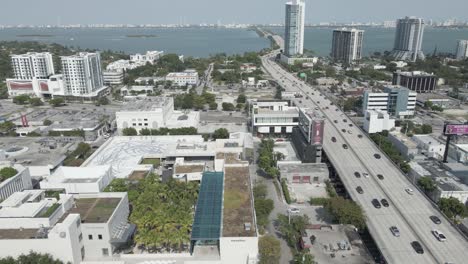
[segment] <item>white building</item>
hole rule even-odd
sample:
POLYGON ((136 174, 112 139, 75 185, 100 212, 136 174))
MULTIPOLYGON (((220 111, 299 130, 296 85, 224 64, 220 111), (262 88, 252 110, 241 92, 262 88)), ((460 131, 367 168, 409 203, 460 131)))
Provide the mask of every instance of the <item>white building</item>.
POLYGON ((162 51, 147 51, 146 54, 139 54, 139 53, 132 55, 130 55, 130 61, 136 63, 143 63, 143 65, 147 63, 153 64, 156 61, 162 56, 164 52, 162 51))
POLYGON ((427 156, 431 158, 442 159, 443 156, 445 151, 445 143, 437 139, 430 135, 414 135, 412 138, 413 141, 415 141, 422 154, 427 156))
POLYGON ((60 194, 58 199, 54 197, 46 197, 46 192, 40 189, 15 193, 0 204, 0 254, 1 258, 9 256, 16 257, 31 251, 46 254, 50 254, 64 262, 79 263, 86 258, 93 259, 112 256, 118 247, 129 240, 134 231, 134 226, 128 223, 129 208, 127 193, 105 193, 81 195, 73 195, 60 194))
POLYGON ((241 71, 246 73, 250 73, 256 70, 257 70, 257 66, 253 65, 255 64, 249 63, 245 63, 241 65, 240 68, 241 71))
POLYGON ((392 54, 397 60, 412 61, 416 61, 416 59, 426 59, 422 51, 422 46, 424 30, 425 25, 422 18, 409 17, 405 17, 405 18, 397 20, 394 48, 392 54))
POLYGON ((197 85, 199 80, 198 73, 196 70, 187 70, 183 72, 174 72, 167 74, 166 79, 166 81, 170 81, 174 84, 180 86, 193 85, 197 85))
POLYGON ((65 56, 61 57, 62 69, 66 91, 67 95, 80 96, 90 94, 104 87, 101 66, 101 62, 99 53, 90 53, 83 52, 72 56, 65 56))
POLYGON ((341 29, 334 29, 333 34, 331 56, 335 61, 351 64, 360 60, 362 56, 362 50, 364 30, 360 30, 353 28, 351 29, 343 28, 341 29))
POLYGON ((459 60, 464 60, 464 59, 468 58, 468 40, 458 40, 456 54, 456 59, 459 60))
POLYGON ((135 63, 130 62, 130 60, 125 60, 121 59, 123 60, 118 60, 108 64, 106 67, 106 70, 109 71, 124 71, 134 69, 138 67, 143 66, 143 64, 135 63))
POLYGON ((44 177, 40 184, 40 188, 46 190, 59 190, 64 189, 66 193, 73 194, 98 193, 103 191, 112 180, 113 179, 111 167, 110 165, 101 165, 103 166, 83 167, 69 167, 61 166, 49 176, 44 177))
POLYGON ((124 74, 123 70, 116 70, 114 71, 103 71, 103 84, 106 85, 119 85, 123 83, 124 75, 124 74))
POLYGON ((293 0, 286 3, 285 14, 285 47, 284 52, 287 57, 292 57, 303 54, 304 36, 305 7, 305 3, 304 0, 293 0))
POLYGON ((289 101, 264 100, 250 100, 249 103, 251 105, 252 131, 255 135, 256 133, 263 134, 291 134, 294 127, 298 125, 298 119, 299 115, 297 107, 289 106, 289 101))
POLYGON ((64 95, 65 93, 63 77, 60 73, 56 75, 51 75, 49 78, 45 79, 34 78, 30 80, 12 79, 7 79, 6 82, 9 95, 12 97, 25 94, 30 96, 42 98, 49 98, 55 95, 64 95))
MULTIPOLYGON (((17 174, 12 177, 2 180, 0 177, 0 201, 7 199, 13 193, 25 190, 32 189, 32 183, 30 174, 29 169, 24 167, 16 164, 11 167, 17 170, 17 174)), ((0 164, 0 169, 7 167, 11 164, 0 164)))
POLYGON ((388 139, 391 141, 393 145, 400 153, 405 159, 413 159, 418 156, 419 152, 418 145, 410 138, 404 134, 399 131, 390 131, 388 135, 388 139))
POLYGON ((369 110, 365 112, 365 116, 363 128, 369 134, 382 132, 382 131, 386 130, 388 131, 395 127, 395 119, 390 118, 390 116, 387 112, 379 110, 369 110))
POLYGON ((387 111, 391 115, 399 118, 402 117, 413 116, 415 110, 417 93, 410 90, 404 87, 398 86, 388 86, 384 88, 384 92, 380 92, 376 93, 369 91, 364 91, 363 102, 363 113, 369 110, 376 110, 387 111))
POLYGON ((117 127, 120 132, 125 128, 132 127, 139 131, 144 128, 151 129, 170 128, 193 127, 198 127, 199 119, 199 112, 193 111, 188 112, 174 111, 174 99, 171 97, 149 97, 143 100, 136 100, 125 103, 123 110, 116 112, 116 119, 117 127))
POLYGON ((52 54, 48 52, 37 53, 33 52, 29 52, 21 55, 11 55, 11 62, 14 75, 14 78, 20 80, 31 80, 34 78, 46 79, 51 75, 55 73, 54 68, 52 54))

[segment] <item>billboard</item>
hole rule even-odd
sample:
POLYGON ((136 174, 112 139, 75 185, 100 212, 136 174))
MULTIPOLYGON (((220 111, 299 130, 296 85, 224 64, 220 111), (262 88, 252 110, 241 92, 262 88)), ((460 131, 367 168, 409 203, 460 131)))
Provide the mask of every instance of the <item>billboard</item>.
POLYGON ((444 133, 446 135, 468 135, 468 124, 448 124, 445 126, 444 133))
POLYGON ((324 124, 324 120, 312 120, 312 127, 311 125, 312 130, 310 134, 310 139, 311 144, 316 145, 318 144, 319 145, 323 144, 324 124))

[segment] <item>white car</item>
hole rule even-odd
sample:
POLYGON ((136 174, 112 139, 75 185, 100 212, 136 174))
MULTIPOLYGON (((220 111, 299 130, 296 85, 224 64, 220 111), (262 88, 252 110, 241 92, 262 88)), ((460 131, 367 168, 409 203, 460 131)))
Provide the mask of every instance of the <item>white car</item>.
POLYGON ((447 240, 446 237, 441 231, 434 229, 433 231, 432 229, 432 234, 441 242, 443 242, 447 240))
POLYGON ((300 210, 298 208, 292 207, 288 209, 288 212, 291 214, 299 214, 300 212, 300 210))
POLYGON ((414 193, 414 191, 410 188, 406 188, 405 190, 408 194, 413 195, 414 193))
POLYGON ((367 178, 369 178, 369 174, 365 172, 363 172, 363 176, 367 178))

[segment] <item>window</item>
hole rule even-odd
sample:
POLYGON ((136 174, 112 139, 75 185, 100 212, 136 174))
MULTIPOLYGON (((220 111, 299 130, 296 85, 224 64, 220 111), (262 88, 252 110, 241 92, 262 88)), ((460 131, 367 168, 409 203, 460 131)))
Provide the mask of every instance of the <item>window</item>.
POLYGON ((98 239, 101 240, 102 240, 102 235, 100 234, 98 234, 98 239))
POLYGON ((88 239, 91 240, 93 240, 93 236, 92 235, 88 235, 88 239))
POLYGON ((107 248, 102 248, 102 255, 105 256, 109 256, 109 252, 107 248))

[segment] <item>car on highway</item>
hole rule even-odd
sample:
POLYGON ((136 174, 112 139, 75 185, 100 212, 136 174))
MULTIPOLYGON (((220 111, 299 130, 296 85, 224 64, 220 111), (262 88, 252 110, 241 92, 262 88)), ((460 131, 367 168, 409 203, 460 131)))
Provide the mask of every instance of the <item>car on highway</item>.
POLYGON ((353 127, 353 123, 352 125, 350 122, 349 127, 353 127))
POLYGON ((358 172, 356 172, 353 174, 357 177, 355 178, 360 178, 361 176, 362 175, 358 172))
POLYGON ((347 120, 345 119, 343 119, 343 122, 347 122, 347 120))
POLYGON ((411 245, 415 251, 419 254, 423 254, 424 252, 424 250, 421 244, 417 241, 413 241, 412 243, 411 241, 411 245))
POLYGON ((385 207, 389 207, 389 202, 385 199, 381 199, 381 201, 380 201, 383 206, 385 207))
POLYGON ((436 216, 433 215, 429 217, 435 224, 441 224, 441 220, 436 216))
POLYGON ((338 121, 336 120, 334 120, 334 123, 338 123, 338 121))
POLYGON ((405 188, 405 190, 408 194, 413 195, 414 193, 414 191, 410 188, 405 188))
POLYGON ((345 144, 344 144, 341 146, 345 149, 348 149, 348 146, 345 144))
POLYGON ((299 214, 300 212, 300 210, 298 208, 294 207, 290 207, 289 209, 288 207, 288 212, 291 214, 299 214))
POLYGON ((400 236, 400 232, 398 228, 395 226, 391 226, 390 229, 391 233, 396 237, 399 237, 400 236))
POLYGON ((336 107, 335 111, 339 111, 338 107, 337 109, 336 107))
POLYGON ((431 231, 432 233, 436 238, 437 239, 441 242, 443 242, 447 240, 446 236, 440 231, 436 229, 435 229, 431 231))
POLYGON ((350 130, 346 131, 350 134, 352 134, 352 131, 350 130))
POLYGON ((358 186, 356 189, 356 190, 359 194, 363 194, 364 192, 361 186, 358 186))
POLYGON ((362 173, 364 177, 369 178, 369 174, 366 172, 364 172, 362 173))
POLYGON ((385 179, 383 178, 385 177, 381 174, 377 174, 377 178, 381 180, 385 179))
POLYGON ((337 141, 335 137, 332 137, 331 140, 332 142, 336 142, 337 141))
POLYGON ((374 156, 376 159, 380 159, 381 157, 381 155, 377 153, 375 153, 374 156))
POLYGON ((358 138, 363 138, 363 136, 364 135, 360 134, 359 133, 358 138))
POLYGON ((381 208, 381 205, 378 199, 374 199, 371 201, 374 207, 378 209, 381 208))
POLYGON ((346 129, 342 129, 341 131, 345 133, 346 131, 346 129))

